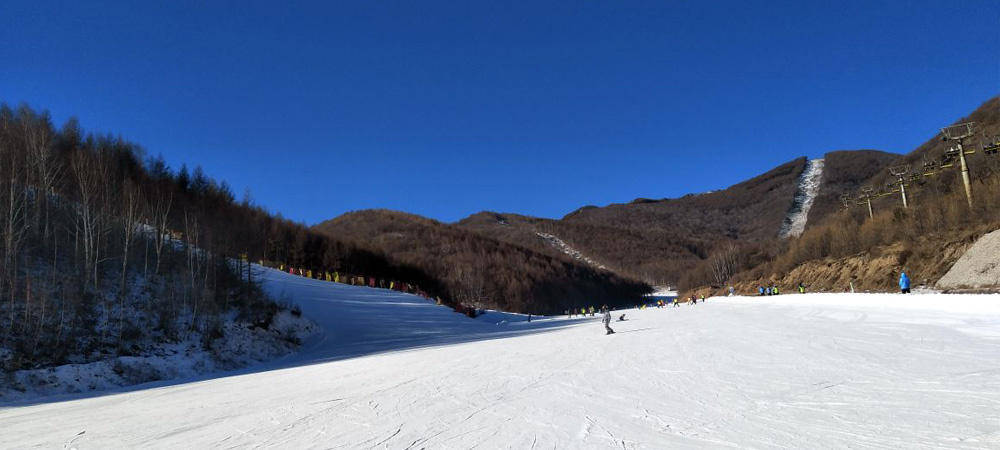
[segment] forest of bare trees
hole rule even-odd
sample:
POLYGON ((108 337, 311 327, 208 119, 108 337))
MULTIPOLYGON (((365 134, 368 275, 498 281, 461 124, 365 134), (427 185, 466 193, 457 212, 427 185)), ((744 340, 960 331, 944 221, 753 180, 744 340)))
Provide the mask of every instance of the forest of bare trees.
POLYGON ((9 370, 95 360, 108 355, 140 353, 143 344, 176 340, 192 336, 211 336, 224 313, 236 312, 240 320, 267 324, 279 307, 231 263, 241 254, 252 260, 278 261, 319 270, 337 270, 408 281, 433 294, 437 284, 417 268, 392 263, 385 257, 318 234, 297 223, 273 215, 246 198, 236 201, 229 187, 206 176, 200 168, 171 170, 161 157, 149 157, 140 146, 114 136, 85 133, 72 118, 57 129, 48 115, 23 105, 13 108, 0 104, 0 322, 0 369, 9 370))

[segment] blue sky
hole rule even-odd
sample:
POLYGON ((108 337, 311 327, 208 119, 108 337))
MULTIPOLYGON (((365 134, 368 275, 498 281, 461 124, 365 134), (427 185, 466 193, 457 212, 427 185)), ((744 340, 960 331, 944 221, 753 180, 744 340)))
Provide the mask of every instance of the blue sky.
POLYGON ((351 210, 390 207, 450 222, 484 209, 557 218, 583 205, 675 196, 725 187, 799 156, 818 157, 829 150, 871 148, 905 153, 933 135, 937 128, 967 113, 1000 92, 1000 6, 995 2, 623 2, 272 2, 224 4, 220 2, 4 2, 0 16, 0 100, 49 110, 58 124, 75 115, 87 130, 117 133, 166 158, 172 167, 201 165, 212 177, 229 182, 238 196, 248 187, 258 204, 309 225, 351 210))

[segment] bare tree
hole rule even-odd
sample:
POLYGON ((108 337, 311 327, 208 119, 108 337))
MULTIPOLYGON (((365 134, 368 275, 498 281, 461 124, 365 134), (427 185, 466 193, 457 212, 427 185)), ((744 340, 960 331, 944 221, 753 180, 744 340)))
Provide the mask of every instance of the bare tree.
POLYGON ((154 266, 154 274, 159 274, 165 243, 170 239, 169 220, 169 216, 173 200, 173 192, 167 189, 155 193, 149 203, 149 216, 152 221, 152 225, 154 228, 154 248, 156 256, 156 262, 154 266))
POLYGON ((129 253, 135 237, 141 225, 141 207, 143 201, 140 189, 130 181, 126 179, 121 197, 121 213, 120 217, 122 229, 122 260, 119 291, 118 338, 120 343, 124 322, 125 300, 128 293, 128 286, 127 279, 128 271, 129 253))
POLYGON ((105 186, 109 177, 108 167, 101 158, 81 151, 74 153, 71 163, 77 187, 78 196, 75 206, 77 217, 77 230, 80 236, 83 253, 83 271, 85 280, 92 276, 93 286, 98 288, 98 264, 100 260, 100 248, 101 240, 105 227, 105 186))
POLYGON ((24 161, 10 138, 11 124, 5 116, 0 122, 0 131, 4 136, 0 142, 0 189, 0 235, 3 245, 0 272, 0 294, 4 293, 4 286, 8 290, 10 320, 7 328, 8 333, 12 332, 15 322, 15 291, 17 271, 20 255, 21 246, 29 230, 28 212, 29 204, 25 176, 24 161))
POLYGON ((20 115, 20 124, 26 152, 26 160, 30 178, 29 182, 34 188, 34 205, 31 225, 43 239, 47 239, 50 233, 49 210, 49 197, 61 173, 60 168, 51 149, 51 144, 53 137, 53 131, 47 115, 36 115, 29 110, 21 110, 20 115))
POLYGON ((710 259, 710 266, 713 279, 717 286, 723 286, 735 275, 739 268, 739 251, 735 244, 729 242, 721 249, 713 253, 710 259))

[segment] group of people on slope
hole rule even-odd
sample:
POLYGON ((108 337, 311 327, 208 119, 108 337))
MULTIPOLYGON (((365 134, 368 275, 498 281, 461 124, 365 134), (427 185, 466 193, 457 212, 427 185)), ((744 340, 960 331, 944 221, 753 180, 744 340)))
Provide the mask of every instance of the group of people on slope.
MULTIPOLYGON (((572 308, 564 310, 564 314, 571 318, 575 315, 578 315, 581 317, 591 316, 591 317, 595 316, 596 311, 594 306, 590 306, 588 307, 581 307, 578 314, 577 313, 575 308, 572 308)), ((606 304, 603 308, 607 308, 606 304)))

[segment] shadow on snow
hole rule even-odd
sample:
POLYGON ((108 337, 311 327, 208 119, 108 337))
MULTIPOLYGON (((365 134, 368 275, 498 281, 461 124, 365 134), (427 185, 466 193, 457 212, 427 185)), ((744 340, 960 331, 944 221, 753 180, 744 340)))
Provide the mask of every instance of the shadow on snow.
POLYGON ((444 306, 438 306, 420 297, 389 290, 345 285, 291 275, 272 269, 258 268, 257 273, 264 281, 264 288, 277 299, 289 301, 300 306, 304 316, 316 322, 320 330, 304 342, 296 352, 276 359, 235 370, 214 372, 188 377, 150 382, 106 390, 46 396, 3 403, 1 408, 18 407, 113 395, 222 378, 338 361, 353 358, 478 341, 508 338, 551 331, 589 321, 594 323, 595 333, 602 334, 604 330, 598 316, 571 319, 533 316, 531 323, 526 315, 489 311, 474 319, 467 318, 444 306))

